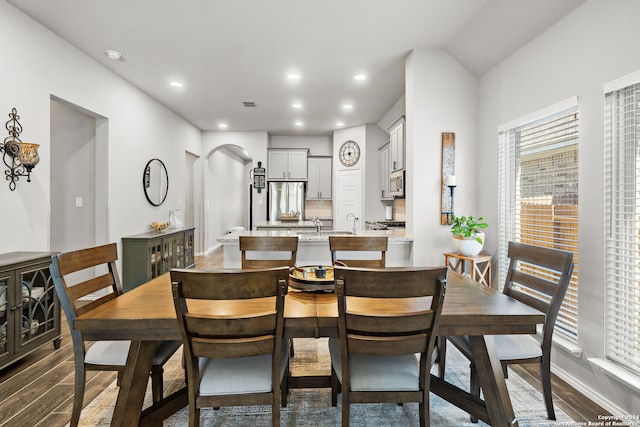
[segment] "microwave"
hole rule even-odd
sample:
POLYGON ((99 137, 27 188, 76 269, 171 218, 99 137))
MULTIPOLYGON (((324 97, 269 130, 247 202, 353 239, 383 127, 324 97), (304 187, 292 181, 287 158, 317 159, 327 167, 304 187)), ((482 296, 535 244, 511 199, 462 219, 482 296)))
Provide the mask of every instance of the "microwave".
POLYGON ((405 196, 404 185, 405 177, 405 173, 404 169, 403 170, 391 172, 390 177, 390 194, 392 197, 401 198, 405 196))

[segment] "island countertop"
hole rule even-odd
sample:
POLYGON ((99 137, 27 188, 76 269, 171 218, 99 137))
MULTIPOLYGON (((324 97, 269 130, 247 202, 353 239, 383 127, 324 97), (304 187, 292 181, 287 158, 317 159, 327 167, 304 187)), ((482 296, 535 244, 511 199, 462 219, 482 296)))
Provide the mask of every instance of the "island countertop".
POLYGON ((255 225, 258 230, 262 228, 271 229, 275 229, 308 228, 315 228, 316 226, 313 221, 307 221, 303 220, 297 221, 287 221, 274 220, 270 221, 262 221, 255 225))
MULTIPOLYGON (((303 231, 267 230, 262 230, 258 231, 237 231, 220 236, 217 240, 218 243, 227 244, 239 243, 239 235, 258 236, 282 236, 297 235, 299 239, 300 244, 315 242, 328 242, 329 235, 352 235, 347 231, 323 230, 319 235, 315 230, 303 231)), ((388 236, 389 243, 400 243, 413 242, 413 237, 406 234, 405 229, 391 229, 389 230, 358 230, 354 235, 361 236, 388 236)))

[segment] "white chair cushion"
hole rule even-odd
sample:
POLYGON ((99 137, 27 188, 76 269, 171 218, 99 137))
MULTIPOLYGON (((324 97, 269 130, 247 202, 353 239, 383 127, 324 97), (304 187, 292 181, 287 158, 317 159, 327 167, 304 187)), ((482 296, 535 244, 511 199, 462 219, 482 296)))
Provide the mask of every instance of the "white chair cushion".
MULTIPOLYGON (((418 359, 414 354, 408 355, 388 356, 350 355, 351 391, 378 391, 397 390, 404 391, 419 390, 419 364, 418 359)), ((329 346, 331 361, 338 378, 342 383, 342 373, 340 339, 336 338, 329 338, 329 346)))
POLYGON ((99 365, 124 366, 128 355, 130 345, 130 341, 97 341, 89 347, 85 355, 85 363, 99 365))
MULTIPOLYGON (((540 343, 531 335, 521 335, 493 335, 498 354, 500 360, 512 360, 517 359, 538 357, 542 355, 542 351, 540 343)), ((454 336, 448 338, 470 359, 471 349, 468 336, 454 336)))
POLYGON ((500 360, 508 360, 539 357, 542 356, 542 351, 540 343, 530 335, 495 335, 494 338, 500 360))
MULTIPOLYGON (((238 358, 215 359, 199 358, 200 378, 199 396, 227 395, 253 393, 266 393, 272 391, 272 354, 258 356, 238 358)), ((288 340, 284 340, 281 356, 280 376, 281 380, 288 362, 289 348, 288 340)))

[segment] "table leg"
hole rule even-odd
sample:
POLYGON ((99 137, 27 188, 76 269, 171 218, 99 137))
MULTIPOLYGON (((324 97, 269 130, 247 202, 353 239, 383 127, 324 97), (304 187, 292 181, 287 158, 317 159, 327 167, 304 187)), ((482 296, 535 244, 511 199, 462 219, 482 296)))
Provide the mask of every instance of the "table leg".
POLYGON ((145 393, 147 387, 149 375, 153 363, 153 359, 158 343, 154 341, 132 341, 129 352, 125 369, 122 374, 121 382, 117 400, 111 424, 111 426, 122 426, 126 427, 138 425, 140 420, 145 393))
POLYGON ((469 336, 471 346, 473 354, 476 371, 484 395, 484 399, 491 422, 491 426, 509 426, 518 427, 518 422, 515 416, 505 381, 500 361, 497 354, 493 337, 489 336, 469 336))

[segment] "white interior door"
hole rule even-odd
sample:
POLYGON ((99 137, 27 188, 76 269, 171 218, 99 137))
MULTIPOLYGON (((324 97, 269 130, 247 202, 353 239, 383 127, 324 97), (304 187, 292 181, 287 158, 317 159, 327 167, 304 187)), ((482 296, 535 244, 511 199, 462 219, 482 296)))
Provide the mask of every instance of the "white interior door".
POLYGON ((362 174, 361 169, 349 169, 345 170, 338 170, 336 180, 336 193, 335 197, 336 203, 336 213, 334 219, 334 229, 339 230, 351 230, 354 226, 354 215, 356 219, 355 222, 356 229, 360 230, 362 221, 361 215, 362 197, 362 174))

